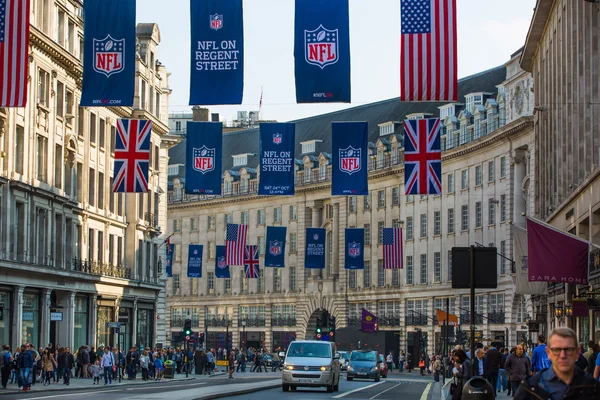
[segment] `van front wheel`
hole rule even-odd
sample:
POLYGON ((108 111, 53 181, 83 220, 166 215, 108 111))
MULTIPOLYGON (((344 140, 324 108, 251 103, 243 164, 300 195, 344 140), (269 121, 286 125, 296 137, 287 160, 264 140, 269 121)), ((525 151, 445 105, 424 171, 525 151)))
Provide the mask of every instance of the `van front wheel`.
POLYGON ((289 390, 289 385, 285 384, 282 384, 282 391, 284 392, 288 392, 289 390))
POLYGON ((328 393, 332 393, 334 389, 334 386, 332 385, 328 385, 327 387, 327 391, 328 393))

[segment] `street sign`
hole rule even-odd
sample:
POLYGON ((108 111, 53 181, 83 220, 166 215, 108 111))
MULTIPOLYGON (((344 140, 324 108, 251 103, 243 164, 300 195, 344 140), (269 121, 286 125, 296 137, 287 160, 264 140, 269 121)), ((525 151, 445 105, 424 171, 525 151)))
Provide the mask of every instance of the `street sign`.
POLYGON ((108 322, 106 323, 108 328, 120 328, 120 322, 108 322))
POLYGON ((120 328, 115 328, 115 334, 119 334, 120 332, 120 328))
POLYGON ((50 315, 50 320, 53 321, 62 321, 63 319, 63 313, 61 312, 51 312, 50 315))

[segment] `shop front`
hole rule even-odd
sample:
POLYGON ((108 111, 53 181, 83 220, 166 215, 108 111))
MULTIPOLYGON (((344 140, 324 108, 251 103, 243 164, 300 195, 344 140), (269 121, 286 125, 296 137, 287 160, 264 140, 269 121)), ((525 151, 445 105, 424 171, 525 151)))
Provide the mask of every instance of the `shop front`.
POLYGON ((136 339, 135 343, 138 348, 146 347, 152 348, 155 346, 154 339, 154 322, 155 317, 154 304, 148 303, 138 302, 137 316, 136 321, 136 339))
POLYGON ((115 346, 116 344, 114 332, 114 329, 108 326, 108 322, 115 322, 115 304, 114 300, 102 299, 98 299, 97 306, 97 324, 96 347, 107 346, 115 346))
POLYGON ((74 321, 73 348, 77 349, 82 346, 89 345, 89 333, 88 329, 89 323, 89 296, 75 296, 74 313, 74 321))
POLYGON ((245 340, 243 342, 246 348, 251 349, 259 350, 263 348, 265 343, 265 332, 253 331, 247 331, 247 329, 243 335, 245 340))
POLYGON ((12 292, 8 289, 0 289, 0 344, 6 344, 11 343, 11 319, 12 315, 11 310, 11 298, 12 292))
POLYGON ((23 295, 22 328, 22 336, 20 342, 21 344, 28 343, 33 344, 36 348, 38 347, 48 345, 45 343, 40 343, 40 296, 39 292, 25 292, 23 295))
POLYGON ((131 348, 132 344, 132 326, 134 307, 134 302, 131 300, 127 300, 123 299, 120 303, 118 315, 118 321, 120 324, 120 331, 118 337, 118 346, 122 351, 127 351, 131 348))
POLYGON ((272 348, 274 352, 286 351, 289 346, 291 342, 296 340, 296 332, 274 331, 272 333, 273 340, 273 344, 272 348))

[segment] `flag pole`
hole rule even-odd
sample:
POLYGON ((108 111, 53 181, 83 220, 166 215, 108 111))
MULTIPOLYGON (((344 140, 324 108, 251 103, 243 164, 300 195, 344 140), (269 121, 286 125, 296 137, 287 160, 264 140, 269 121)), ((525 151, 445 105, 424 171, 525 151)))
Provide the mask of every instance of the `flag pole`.
POLYGON ((171 234, 167 237, 165 239, 158 247, 157 250, 161 248, 159 247, 163 247, 161 246, 163 245, 168 242, 168 241, 171 237, 173 234, 173 233, 171 234))
POLYGON ((259 104, 259 121, 262 120, 262 113, 263 95, 263 87, 261 84, 261 94, 259 104))

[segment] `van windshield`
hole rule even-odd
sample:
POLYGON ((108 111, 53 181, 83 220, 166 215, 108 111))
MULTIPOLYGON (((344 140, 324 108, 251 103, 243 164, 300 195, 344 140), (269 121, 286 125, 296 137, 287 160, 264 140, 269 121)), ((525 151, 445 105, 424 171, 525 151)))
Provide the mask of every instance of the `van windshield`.
POLYGON ((288 357, 306 357, 327 358, 331 358, 331 346, 325 343, 321 344, 317 343, 291 343, 288 352, 288 357))
POLYGON ((374 352, 361 352, 354 351, 351 355, 351 361, 376 361, 376 353, 374 352))

